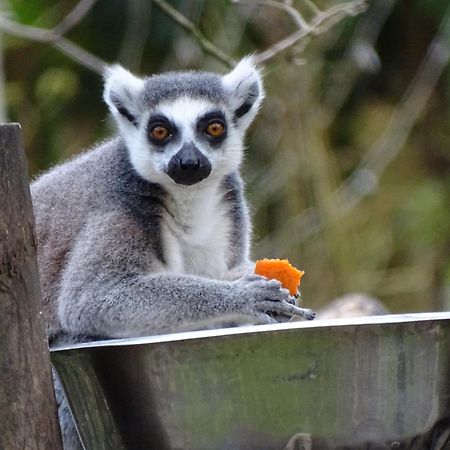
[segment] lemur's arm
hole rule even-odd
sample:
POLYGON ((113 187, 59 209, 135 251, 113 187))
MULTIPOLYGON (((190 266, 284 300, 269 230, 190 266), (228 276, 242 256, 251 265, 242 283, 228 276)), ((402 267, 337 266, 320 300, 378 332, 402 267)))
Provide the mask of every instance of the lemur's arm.
POLYGON ((145 236, 130 224, 114 220, 114 215, 91 223, 79 236, 72 251, 63 276, 58 297, 58 314, 63 330, 73 335, 87 335, 109 338, 142 335, 175 328, 180 324, 236 313, 254 317, 259 322, 272 322, 267 312, 276 312, 286 315, 301 314, 301 310, 290 303, 289 293, 276 281, 270 281, 258 276, 251 276, 235 281, 220 281, 194 276, 166 273, 163 264, 155 260, 152 267, 147 267, 140 257, 144 251, 150 251, 145 236))

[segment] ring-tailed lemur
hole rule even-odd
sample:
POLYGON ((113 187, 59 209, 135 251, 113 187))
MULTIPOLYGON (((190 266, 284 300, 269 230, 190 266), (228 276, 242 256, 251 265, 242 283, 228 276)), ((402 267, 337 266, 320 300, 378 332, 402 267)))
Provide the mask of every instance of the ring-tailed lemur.
MULTIPOLYGON (((250 223, 239 170, 243 155, 243 140, 245 131, 255 116, 263 97, 262 78, 249 57, 224 76, 203 72, 168 73, 140 79, 118 65, 107 69, 104 97, 118 125, 119 135, 69 162, 52 169, 31 185, 38 239, 38 254, 48 335, 51 342, 65 342, 89 338, 111 338, 135 336, 175 329, 183 323, 212 319, 235 313, 264 322, 272 322, 271 313, 282 316, 303 315, 306 311, 291 304, 289 292, 276 281, 249 274, 249 247, 250 223)), ((63 428, 66 448, 79 448, 68 441, 76 438, 63 428)))
POLYGON ((289 294, 278 282, 246 274, 248 268, 250 224, 239 169, 242 160, 244 132, 255 116, 263 97, 262 78, 249 57, 224 76, 202 72, 168 73, 139 79, 118 65, 107 70, 104 97, 118 125, 119 136, 46 173, 31 185, 38 237, 38 254, 49 338, 57 336, 125 337, 149 334, 187 322, 210 318, 229 313, 239 313, 269 321, 271 312, 287 315, 304 314, 303 310, 291 305, 289 294))

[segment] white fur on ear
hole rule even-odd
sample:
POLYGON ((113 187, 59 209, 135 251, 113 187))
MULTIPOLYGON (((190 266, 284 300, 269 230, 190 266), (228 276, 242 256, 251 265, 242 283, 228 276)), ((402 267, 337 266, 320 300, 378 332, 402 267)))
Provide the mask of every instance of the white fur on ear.
POLYGON ((239 127, 244 130, 248 127, 255 116, 264 97, 264 92, 261 74, 255 65, 253 56, 249 56, 242 59, 232 71, 222 77, 222 82, 225 89, 229 94, 231 107, 234 113, 235 120, 239 127))
POLYGON ((139 98, 144 86, 144 81, 131 73, 119 65, 114 65, 107 68, 104 75, 105 80, 104 93, 103 97, 113 115, 118 121, 124 119, 137 126, 137 120, 141 111, 139 98))

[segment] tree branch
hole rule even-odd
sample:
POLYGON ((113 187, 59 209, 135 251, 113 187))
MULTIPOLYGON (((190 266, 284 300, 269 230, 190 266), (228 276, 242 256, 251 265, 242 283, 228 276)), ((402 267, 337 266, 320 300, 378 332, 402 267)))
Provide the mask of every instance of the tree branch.
MULTIPOLYGON (((387 126, 382 134, 369 149, 359 165, 349 177, 331 194, 333 202, 340 217, 345 216, 366 197, 374 193, 378 188, 379 179, 393 160, 398 156, 411 132, 419 119, 437 83, 445 68, 450 63, 450 48, 448 43, 450 36, 450 6, 441 23, 439 30, 430 45, 416 75, 407 88, 403 97, 393 113, 387 126)), ((296 243, 302 243, 322 230, 324 226, 324 219, 321 211, 316 208, 309 208, 293 217, 286 222, 281 236, 290 235, 296 243)), ((269 246, 283 248, 283 240, 278 240, 269 234, 258 244, 262 248, 269 246)))
POLYGON ((357 168, 349 178, 337 190, 333 195, 339 203, 343 211, 350 210, 364 198, 376 189, 379 179, 389 165, 399 153, 403 147, 414 126, 420 117, 440 77, 450 60, 450 49, 448 43, 450 35, 450 8, 449 8, 436 35, 427 50, 426 55, 413 79, 390 119, 389 123, 380 137, 369 149, 357 168))
MULTIPOLYGON (((320 11, 312 20, 310 24, 299 26, 298 30, 285 38, 277 42, 263 52, 256 55, 256 62, 260 64, 272 58, 281 52, 294 45, 308 35, 318 35, 330 29, 331 27, 328 22, 336 23, 340 17, 353 16, 358 14, 365 10, 366 4, 364 0, 355 0, 353 1, 339 4, 324 11, 320 11)), ((289 12, 292 17, 292 12, 288 11, 289 5, 279 4, 279 8, 289 12)), ((255 0, 259 3, 262 2, 267 4, 267 0, 255 0)), ((242 0, 234 0, 239 3, 242 0)))
POLYGON ((298 28, 303 29, 309 29, 309 25, 298 10, 286 3, 281 3, 275 0, 230 0, 236 4, 245 4, 252 5, 259 4, 269 6, 274 8, 279 9, 287 13, 294 21, 298 28))
MULTIPOLYGON (((306 21, 298 10, 286 3, 282 3, 275 0, 230 0, 234 3, 239 4, 247 4, 251 5, 260 4, 279 9, 287 13, 294 21, 297 26, 298 30, 275 44, 260 54, 256 54, 255 59, 256 63, 262 63, 272 58, 279 53, 295 44, 305 37, 311 34, 317 35, 326 31, 331 27, 330 22, 336 23, 341 17, 357 15, 364 10, 366 6, 365 0, 354 0, 350 2, 339 4, 324 11, 322 11, 318 8, 309 0, 303 0, 309 8, 314 11, 315 15, 310 24, 306 21)), ((181 27, 193 36, 203 50, 208 54, 214 57, 229 67, 233 67, 236 63, 236 61, 217 47, 204 36, 195 24, 188 19, 164 0, 153 0, 154 3, 170 17, 181 27)))
POLYGON ((81 0, 68 15, 64 17, 59 24, 54 27, 52 31, 56 35, 63 36, 71 29, 79 23, 87 14, 92 8, 97 1, 98 0, 81 0))
POLYGON ((96 0, 81 0, 78 4, 61 22, 52 29, 46 29, 22 24, 12 21, 1 15, 0 16, 0 30, 8 34, 38 42, 50 44, 83 66, 97 73, 102 74, 107 63, 101 59, 80 47, 71 41, 63 37, 62 34, 66 33, 82 19, 92 7, 96 0))
POLYGON ((109 64, 105 61, 75 44, 71 41, 65 38, 60 38, 58 41, 51 43, 52 46, 58 49, 62 52, 81 65, 90 70, 100 75, 103 75, 105 69, 109 64))
POLYGON ((308 7, 313 11, 314 15, 318 15, 322 12, 321 11, 311 0, 302 0, 307 6, 308 7))
POLYGON ((357 79, 361 72, 374 73, 378 71, 381 65, 375 46, 382 28, 393 8, 395 4, 395 0, 376 0, 370 3, 370 8, 358 24, 349 44, 348 48, 344 55, 340 60, 333 72, 332 77, 339 85, 339 89, 335 89, 335 83, 332 83, 332 88, 324 90, 324 104, 327 111, 328 121, 332 122, 350 94, 353 87, 357 79))
POLYGON ((230 68, 236 64, 236 60, 226 54, 206 38, 201 32, 198 27, 177 10, 170 5, 164 0, 153 0, 154 3, 170 17, 181 27, 194 37, 203 50, 208 54, 214 57, 230 68))
MULTIPOLYGON (((85 50, 63 36, 83 19, 96 2, 96 0, 81 0, 69 14, 57 25, 52 29, 47 29, 21 24, 10 20, 0 14, 0 30, 19 37, 43 43, 50 44, 85 67, 101 75, 107 63, 98 57, 85 50)), ((322 12, 309 0, 303 0, 316 14, 309 25, 299 11, 286 3, 281 3, 275 0, 256 0, 251 3, 257 3, 280 9, 289 14, 299 29, 261 53, 256 55, 256 63, 262 63, 272 58, 279 53, 295 44, 308 35, 312 34, 317 35, 329 29, 331 20, 336 21, 339 17, 357 14, 363 10, 365 5, 364 0, 357 0, 337 5, 322 12)), ((197 26, 164 0, 152 0, 156 5, 186 31, 191 34, 205 52, 219 60, 228 67, 233 67, 237 61, 216 46, 204 36, 197 26)), ((231 0, 235 3, 247 3, 247 0, 231 0)))

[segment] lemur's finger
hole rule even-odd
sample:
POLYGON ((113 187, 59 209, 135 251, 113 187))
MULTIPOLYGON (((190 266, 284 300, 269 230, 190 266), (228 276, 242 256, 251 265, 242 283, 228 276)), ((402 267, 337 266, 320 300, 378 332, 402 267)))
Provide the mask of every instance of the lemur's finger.
POLYGON ((285 291, 284 293, 282 289, 273 290, 273 292, 263 291, 262 291, 259 296, 262 300, 260 301, 265 301, 270 302, 273 304, 278 304, 282 301, 288 302, 289 298, 289 293, 285 291))
POLYGON ((289 316, 293 314, 283 305, 283 303, 287 305, 288 305, 288 303, 283 301, 284 302, 277 300, 273 300, 266 298, 266 299, 258 302, 257 304, 257 308, 261 311, 263 311, 269 313, 275 313, 284 314, 289 316))
POLYGON ((289 311, 292 315, 296 315, 304 318, 307 320, 311 320, 315 318, 315 313, 313 310, 296 306, 286 302, 282 301, 281 303, 286 303, 286 307, 290 310, 289 311))
POLYGON ((301 317, 303 317, 307 320, 312 320, 316 317, 316 313, 312 310, 310 309, 302 308, 304 311, 304 315, 301 317))
POLYGON ((258 308, 262 310, 284 314, 290 315, 294 315, 302 317, 308 320, 314 319, 315 315, 314 311, 304 308, 299 307, 291 304, 284 300, 278 302, 267 299, 263 301, 258 304, 258 308))

